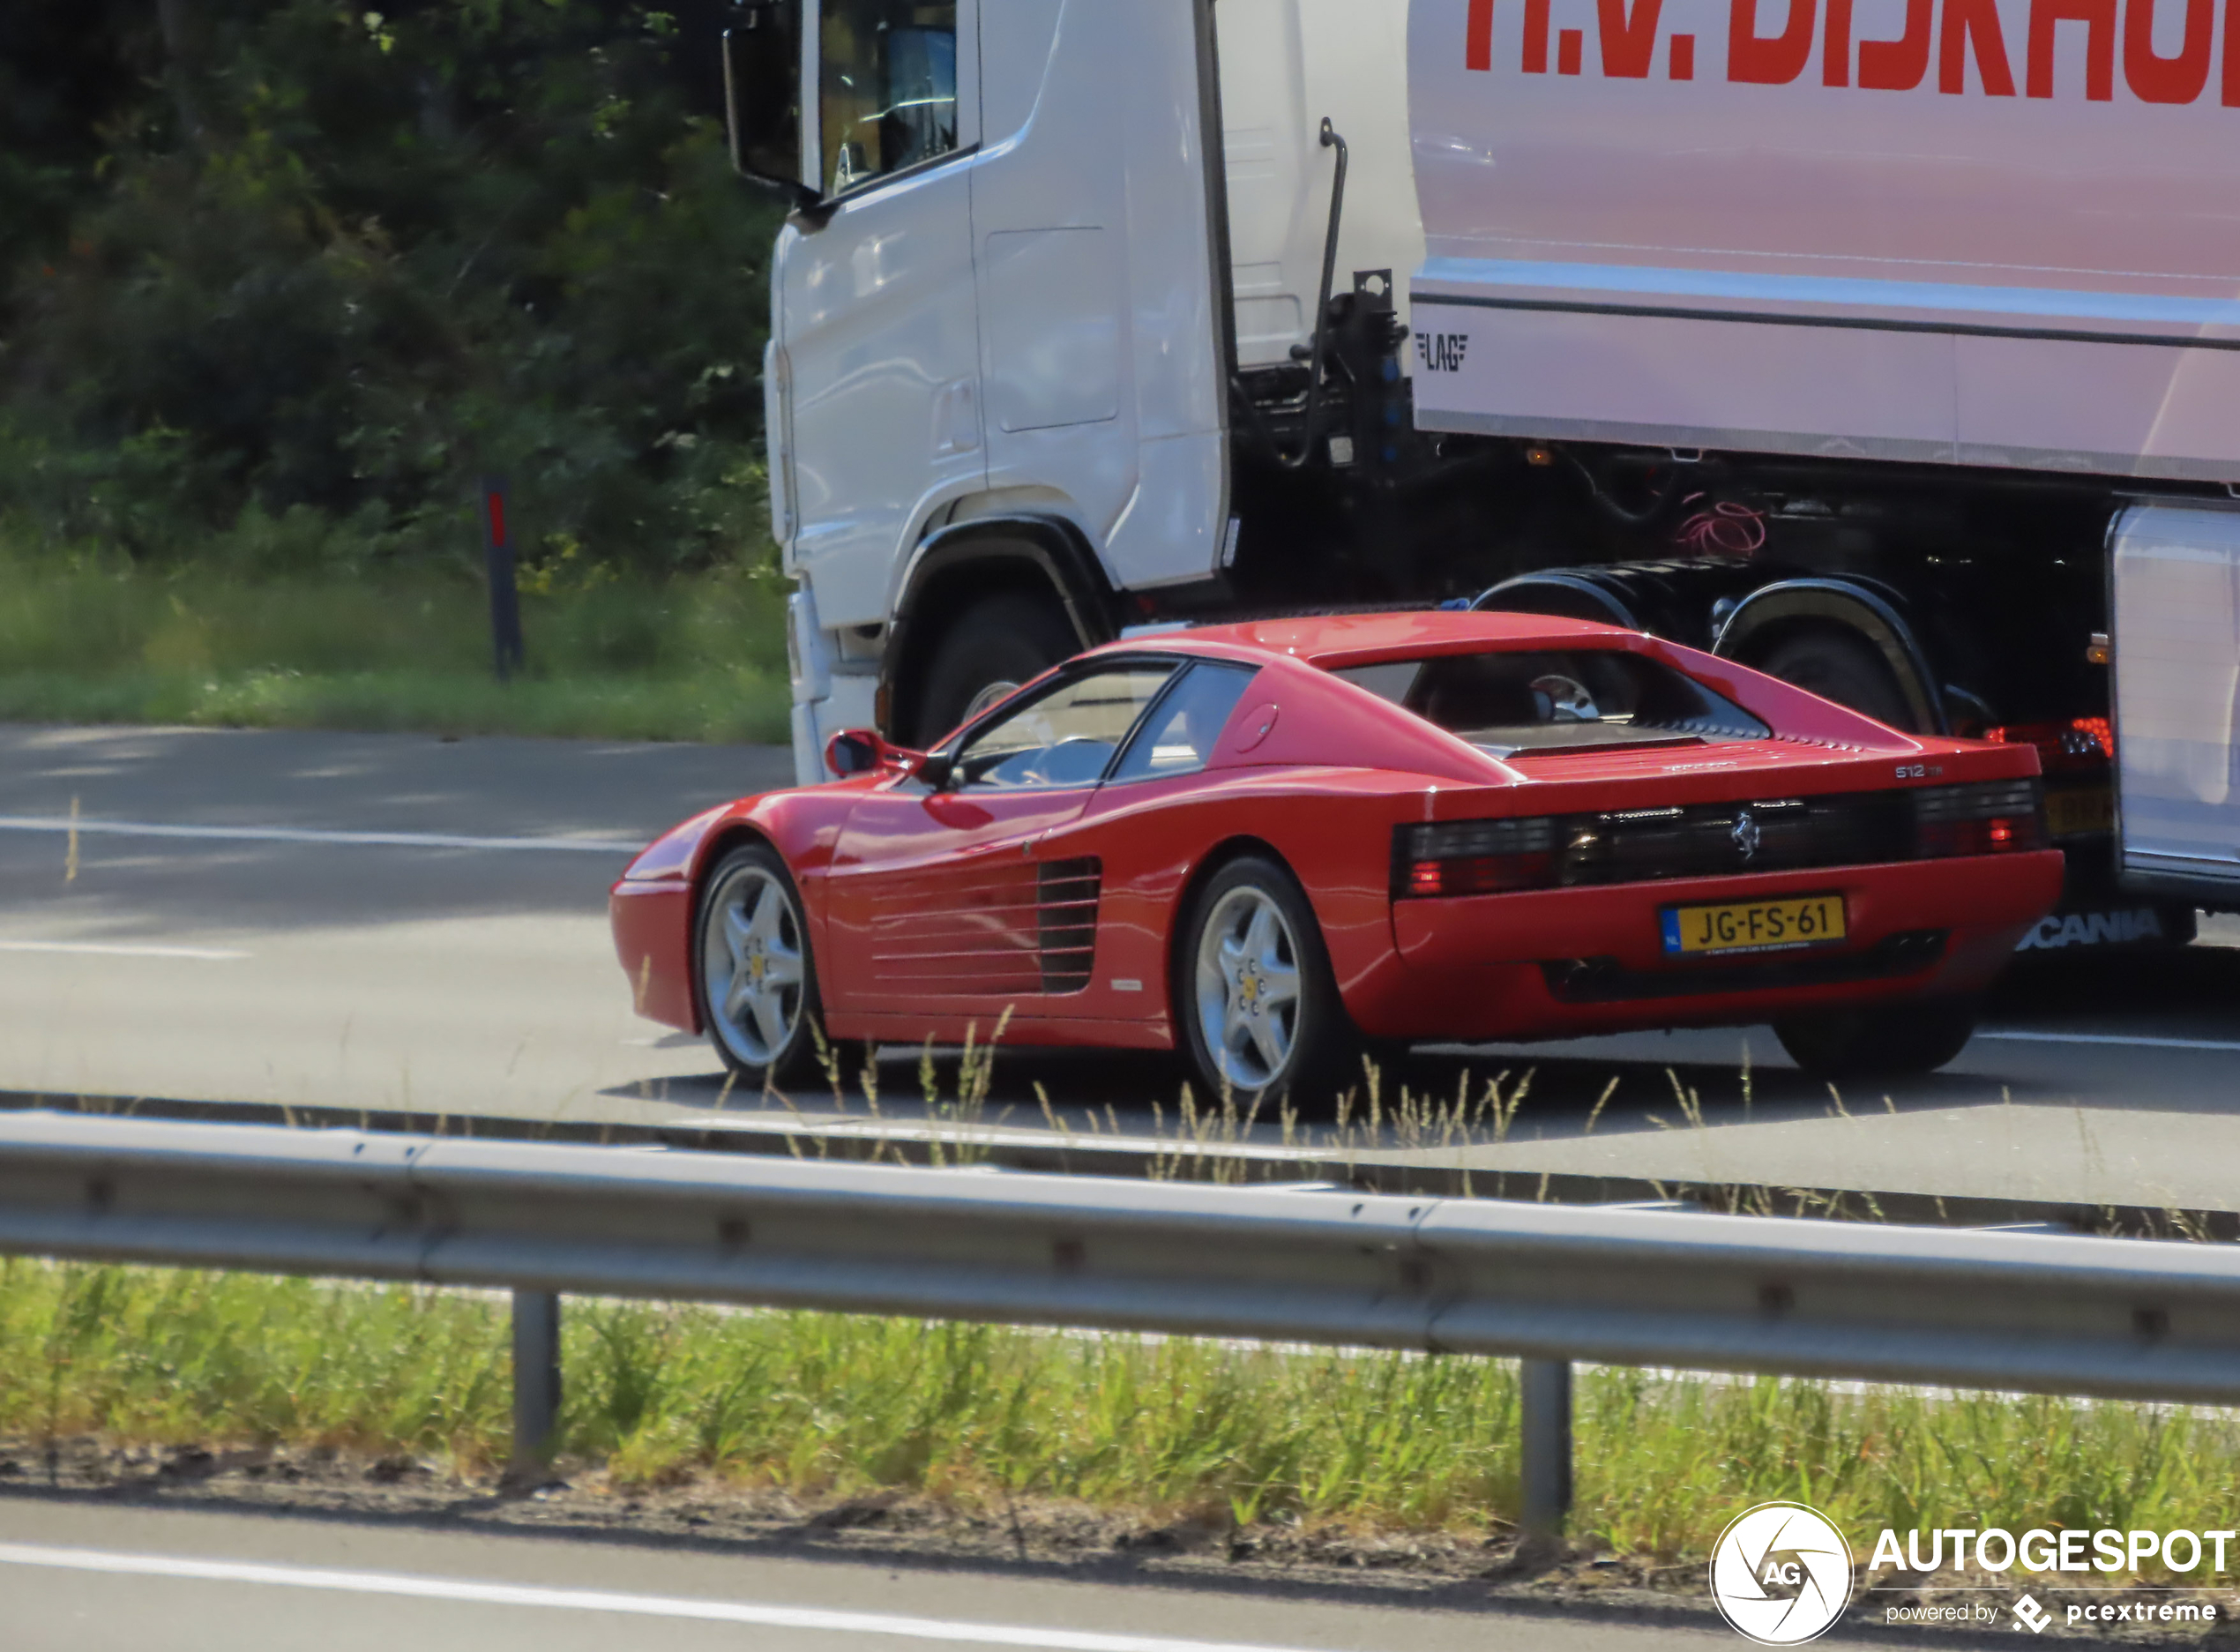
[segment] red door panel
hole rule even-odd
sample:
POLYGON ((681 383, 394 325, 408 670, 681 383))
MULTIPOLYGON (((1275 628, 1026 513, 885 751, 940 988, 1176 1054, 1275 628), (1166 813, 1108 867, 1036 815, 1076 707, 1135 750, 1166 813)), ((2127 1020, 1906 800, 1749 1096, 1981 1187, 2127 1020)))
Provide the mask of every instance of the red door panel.
POLYGON ((910 1012, 922 1006, 966 1013, 1011 1007, 1030 1015, 1045 992, 1046 928, 1060 975, 1079 975, 1088 967, 1080 958, 1080 899, 1086 889, 1093 932, 1095 890, 1079 868, 1045 868, 1035 854, 1038 839, 1079 815, 1089 794, 1086 789, 960 794, 913 789, 870 795, 857 805, 840 837, 826 880, 828 923, 825 995, 832 1008, 910 1012))

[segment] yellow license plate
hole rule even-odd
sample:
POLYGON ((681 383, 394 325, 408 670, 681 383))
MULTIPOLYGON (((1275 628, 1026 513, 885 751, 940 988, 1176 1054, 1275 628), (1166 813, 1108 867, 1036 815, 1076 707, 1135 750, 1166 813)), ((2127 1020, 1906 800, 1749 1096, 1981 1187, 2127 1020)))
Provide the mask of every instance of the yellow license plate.
POLYGON ((1841 942, 1847 934, 1844 904, 1841 895, 1820 895, 1775 900, 1675 907, 1662 911, 1663 950, 1669 955, 1795 949, 1841 942))
POLYGON ((2105 787, 2085 787, 2050 790, 2045 796, 2049 833, 2056 837, 2110 832, 2114 827, 2114 806, 2112 789, 2105 787))

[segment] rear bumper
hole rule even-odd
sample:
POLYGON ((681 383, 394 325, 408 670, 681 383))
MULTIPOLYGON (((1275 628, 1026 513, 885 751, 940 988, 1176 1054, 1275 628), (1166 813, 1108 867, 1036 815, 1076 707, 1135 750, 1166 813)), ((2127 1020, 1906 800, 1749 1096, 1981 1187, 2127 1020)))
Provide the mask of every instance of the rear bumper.
POLYGON ((1348 985, 1347 1004, 1356 1023, 1371 1036, 1420 1040, 1559 1037, 1649 1027, 1752 1023, 1819 1007, 1895 998, 1967 994, 1985 988, 2008 961, 2018 939, 2051 908, 2062 888, 2063 856, 2049 852, 1445 899, 1400 900, 1393 904, 1395 967, 1348 985), (1848 938, 1838 946, 1748 953, 1681 963, 1666 959, 1661 943, 1662 909, 1674 905, 1818 893, 1843 895, 1848 938))

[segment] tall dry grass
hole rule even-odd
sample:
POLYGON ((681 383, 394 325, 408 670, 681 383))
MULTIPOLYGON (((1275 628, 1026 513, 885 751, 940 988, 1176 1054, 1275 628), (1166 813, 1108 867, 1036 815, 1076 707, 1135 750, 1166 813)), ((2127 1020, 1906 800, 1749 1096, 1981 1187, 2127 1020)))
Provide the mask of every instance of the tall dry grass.
MULTIPOLYGON (((1518 1506, 1516 1372, 1509 1362, 1115 1336, 851 1317, 571 1301, 565 1319, 562 1453, 602 1464, 623 1484, 708 1480, 824 1493, 900 1490, 978 1504, 1026 1495, 1082 1500, 1123 1513, 1342 1526, 1360 1531, 1487 1531, 1512 1521, 1518 1506)), ((1810 1501, 1857 1536, 1885 1526, 2225 1528, 2240 1497, 2240 1427, 2230 1415, 2187 1409, 1588 1369, 1579 1375, 1577 1535, 1593 1546, 1672 1562, 1701 1555, 1739 1508, 1773 1497, 1810 1501)), ((140 1445, 279 1443, 434 1455, 472 1472, 501 1460, 509 1434, 507 1308, 490 1297, 220 1274, 0 1263, 0 1435, 30 1440, 91 1434, 140 1445)))

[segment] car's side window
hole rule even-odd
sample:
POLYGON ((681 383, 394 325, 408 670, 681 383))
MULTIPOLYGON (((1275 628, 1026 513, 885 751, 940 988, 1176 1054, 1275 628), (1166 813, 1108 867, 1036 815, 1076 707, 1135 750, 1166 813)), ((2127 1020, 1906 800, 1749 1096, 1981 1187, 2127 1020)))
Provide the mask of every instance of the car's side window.
POLYGON ((959 750, 952 771, 960 788, 1009 790, 1092 785, 1101 779, 1124 739, 1175 672, 1172 664, 1140 662, 1062 681, 1028 704, 971 735, 959 750))
POLYGON ((1113 777, 1115 782, 1193 773, 1206 766, 1221 732, 1256 673, 1255 667, 1200 662, 1162 699, 1131 741, 1113 777))

